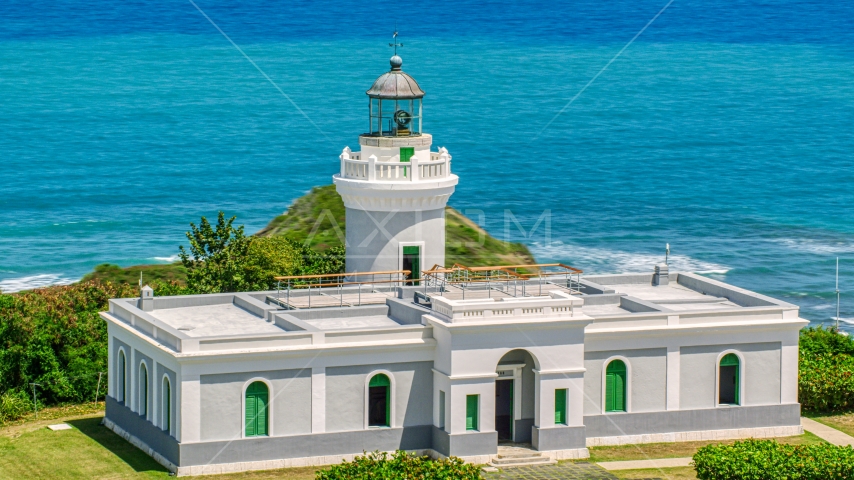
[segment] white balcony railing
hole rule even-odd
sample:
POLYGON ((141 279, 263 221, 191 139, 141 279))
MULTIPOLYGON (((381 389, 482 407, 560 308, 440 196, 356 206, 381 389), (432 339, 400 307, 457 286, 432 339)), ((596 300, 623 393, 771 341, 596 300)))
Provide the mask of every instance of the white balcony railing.
POLYGON ((409 162, 400 162, 398 157, 393 157, 392 161, 380 162, 374 154, 367 159, 362 159, 361 152, 353 152, 346 148, 339 157, 341 161, 341 177, 369 181, 391 182, 412 181, 426 181, 446 178, 450 176, 451 157, 443 146, 439 152, 430 152, 430 160, 424 161, 416 156, 411 157, 409 162))

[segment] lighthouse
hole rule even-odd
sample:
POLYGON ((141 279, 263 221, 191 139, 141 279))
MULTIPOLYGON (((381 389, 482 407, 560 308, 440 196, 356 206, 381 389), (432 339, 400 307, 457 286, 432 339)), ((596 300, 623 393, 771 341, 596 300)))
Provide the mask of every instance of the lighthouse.
POLYGON ((347 273, 407 270, 411 271, 410 278, 417 281, 421 271, 436 265, 444 266, 445 252, 445 207, 458 182, 458 177, 451 173, 451 156, 444 147, 432 152, 432 136, 422 131, 422 101, 425 94, 415 79, 402 70, 403 61, 396 53, 390 60, 390 70, 378 77, 366 93, 369 100, 369 130, 359 136, 360 152, 345 147, 340 156, 340 172, 332 177, 346 209, 346 269, 347 273))

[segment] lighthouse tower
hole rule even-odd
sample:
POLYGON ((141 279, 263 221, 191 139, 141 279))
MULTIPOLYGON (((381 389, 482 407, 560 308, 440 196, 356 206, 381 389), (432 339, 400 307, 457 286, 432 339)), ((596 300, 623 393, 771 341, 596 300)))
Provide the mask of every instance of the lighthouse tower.
POLYGON ((424 93, 414 78, 402 71, 402 59, 395 54, 390 61, 391 69, 379 77, 366 93, 369 98, 369 131, 359 136, 360 152, 345 147, 340 157, 340 172, 332 177, 346 208, 346 272, 410 270, 412 279, 420 279, 420 272, 437 264, 444 265, 445 251, 445 224, 444 209, 459 179, 451 173, 451 157, 445 147, 431 152, 432 136, 422 131, 422 100, 424 93))

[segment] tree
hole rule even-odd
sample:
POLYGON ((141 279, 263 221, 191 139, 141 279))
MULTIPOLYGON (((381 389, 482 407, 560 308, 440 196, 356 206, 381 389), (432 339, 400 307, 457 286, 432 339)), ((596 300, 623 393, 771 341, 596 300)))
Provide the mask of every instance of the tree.
POLYGON ((214 293, 252 290, 257 269, 248 262, 250 239, 245 236, 243 226, 233 227, 236 217, 225 220, 224 212, 219 211, 216 228, 213 228, 206 218, 202 217, 198 228, 194 223, 190 224, 191 230, 186 233, 189 243, 190 254, 181 245, 179 248, 179 256, 183 265, 188 269, 188 287, 200 293, 214 293))

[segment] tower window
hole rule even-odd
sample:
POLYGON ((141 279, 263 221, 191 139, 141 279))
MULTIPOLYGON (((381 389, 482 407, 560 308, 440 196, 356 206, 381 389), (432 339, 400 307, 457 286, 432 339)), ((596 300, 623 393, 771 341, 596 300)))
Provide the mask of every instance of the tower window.
POLYGON ((368 392, 368 423, 369 427, 391 427, 390 414, 391 403, 390 394, 391 381, 385 374, 377 374, 372 377, 369 383, 368 392))

